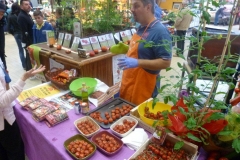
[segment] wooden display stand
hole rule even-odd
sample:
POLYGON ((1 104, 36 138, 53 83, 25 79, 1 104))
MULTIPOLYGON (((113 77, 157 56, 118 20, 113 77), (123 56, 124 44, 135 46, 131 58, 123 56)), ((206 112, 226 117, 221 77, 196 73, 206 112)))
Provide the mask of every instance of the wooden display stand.
POLYGON ((74 53, 66 54, 64 49, 60 50, 57 50, 56 47, 51 48, 46 44, 48 43, 40 43, 35 45, 41 48, 40 55, 40 60, 42 64, 46 66, 46 71, 50 70, 49 58, 51 58, 60 63, 64 65, 65 69, 70 69, 74 68, 78 70, 79 77, 92 77, 97 78, 105 83, 109 86, 113 86, 112 65, 112 60, 113 54, 109 52, 100 52, 93 57, 84 58, 80 58, 77 53, 74 53), (48 55, 45 54, 48 53, 48 55))

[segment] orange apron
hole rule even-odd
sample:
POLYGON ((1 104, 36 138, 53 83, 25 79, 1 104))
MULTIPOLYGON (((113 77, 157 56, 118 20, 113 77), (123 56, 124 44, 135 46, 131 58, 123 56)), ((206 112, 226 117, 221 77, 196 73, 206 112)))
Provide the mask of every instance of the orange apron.
MULTIPOLYGON (((153 93, 154 89, 156 85, 157 74, 153 74, 149 73, 142 68, 138 67, 134 68, 131 68, 124 70, 122 78, 121 86, 120 91, 120 97, 134 104, 138 105, 140 104, 151 97, 153 93)), ((131 38, 129 51, 127 52, 127 56, 130 57, 138 59, 138 47, 139 43, 137 41, 142 39, 142 36, 141 37, 135 33, 131 38)), ((147 25, 147 26, 142 35, 145 33, 152 21, 147 25)))

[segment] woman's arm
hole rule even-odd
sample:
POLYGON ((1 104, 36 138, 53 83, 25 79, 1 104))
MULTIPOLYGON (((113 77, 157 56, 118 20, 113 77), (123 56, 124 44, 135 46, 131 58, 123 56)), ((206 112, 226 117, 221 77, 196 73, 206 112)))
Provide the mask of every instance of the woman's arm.
POLYGON ((0 80, 0 107, 8 107, 11 103, 13 101, 17 98, 22 91, 25 84, 25 82, 28 78, 33 76, 45 70, 45 66, 40 65, 40 67, 38 68, 36 68, 36 64, 32 69, 24 73, 22 77, 14 84, 11 86, 9 90, 6 90, 4 85, 6 85, 7 84, 2 82, 5 80, 0 80))

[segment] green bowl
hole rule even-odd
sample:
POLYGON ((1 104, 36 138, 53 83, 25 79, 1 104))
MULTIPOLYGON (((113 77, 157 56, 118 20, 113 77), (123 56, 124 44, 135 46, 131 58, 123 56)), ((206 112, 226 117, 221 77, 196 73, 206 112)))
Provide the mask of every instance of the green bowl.
POLYGON ((93 93, 97 84, 97 81, 93 78, 88 77, 84 77, 82 78, 77 79, 73 81, 72 81, 69 87, 70 90, 74 95, 79 96, 81 97, 81 93, 80 88, 82 87, 82 83, 86 83, 86 85, 88 88, 88 93, 89 95, 93 93))
POLYGON ((79 134, 76 135, 71 137, 64 142, 64 146, 68 153, 73 157, 75 158, 73 159, 80 160, 85 160, 90 158, 88 157, 91 157, 96 151, 96 145, 94 144, 86 138, 83 136, 79 134), (94 149, 92 153, 85 157, 84 158, 80 158, 76 157, 76 155, 70 152, 68 148, 68 146, 72 141, 76 141, 74 140, 82 140, 86 142, 91 145, 94 149))

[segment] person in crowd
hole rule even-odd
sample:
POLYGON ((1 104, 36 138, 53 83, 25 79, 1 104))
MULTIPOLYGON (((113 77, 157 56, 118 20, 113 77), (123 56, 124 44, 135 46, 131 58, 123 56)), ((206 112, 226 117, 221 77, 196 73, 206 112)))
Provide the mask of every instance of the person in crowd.
POLYGON ((1 3, 5 4, 6 10, 4 14, 3 20, 5 21, 4 26, 4 34, 8 34, 7 25, 8 21, 7 23, 7 18, 9 14, 8 15, 9 11, 8 13, 9 9, 8 4, 6 0, 1 0, 3 1, 0 0, 0 4, 1 3))
POLYGON ((124 70, 120 89, 120 97, 125 99, 137 105, 150 98, 151 97, 156 97, 158 93, 158 89, 160 86, 160 82, 157 80, 161 69, 165 69, 170 66, 172 54, 171 51, 172 46, 171 45, 172 43, 170 35, 167 29, 159 20, 155 18, 154 13, 154 0, 133 0, 131 10, 133 14, 135 21, 141 24, 141 25, 135 34, 133 35, 130 43, 130 47, 125 58, 118 59, 118 67, 124 70), (153 47, 145 47, 145 43, 151 43, 153 47), (139 40, 143 40, 146 42, 139 42, 139 40))
POLYGON ((61 31, 63 31, 63 25, 64 25, 62 16, 63 12, 63 11, 61 7, 57 7, 59 8, 56 8, 55 14, 56 20, 56 26, 53 25, 55 32, 56 38, 58 36, 58 32, 61 31))
MULTIPOLYGON (((240 26, 240 6, 238 6, 238 12, 236 13, 235 24, 239 24, 240 26)), ((239 29, 240 29, 240 28, 239 27, 239 29)))
POLYGON ((189 27, 192 20, 193 20, 193 15, 192 17, 190 9, 186 6, 188 6, 188 3, 186 2, 182 2, 182 7, 176 18, 174 25, 174 26, 176 29, 176 33, 178 37, 177 40, 177 55, 182 54, 184 53, 185 37, 187 31, 189 27))
POLYGON ((227 8, 225 7, 221 7, 223 8, 219 8, 215 14, 214 25, 218 25, 219 18, 220 14, 223 18, 224 16, 224 10, 227 8))
POLYGON ((22 91, 25 84, 25 82, 28 78, 33 76, 45 70, 45 66, 40 65, 40 67, 36 69, 36 66, 30 70, 24 73, 20 79, 7 90, 6 87, 7 82, 6 81, 6 75, 4 72, 4 67, 2 62, 0 59, 0 95, 1 93, 0 100, 0 153, 0 159, 3 160, 25 160, 25 156, 24 145, 17 122, 16 123, 16 118, 14 114, 12 102, 17 98, 22 91))
POLYGON ((36 24, 34 24, 33 29, 33 42, 34 44, 39 43, 46 42, 47 40, 46 35, 46 31, 48 30, 52 30, 53 32, 53 28, 51 24, 47 22, 44 22, 44 18, 43 15, 41 11, 38 10, 34 12, 33 15, 36 21, 36 24))
POLYGON ((155 10, 154 14, 157 19, 161 20, 162 16, 162 9, 160 8, 158 4, 158 0, 155 0, 154 9, 155 10))
MULTIPOLYGON (((158 0, 154 0, 154 15, 156 18, 157 19, 161 21, 162 15, 162 10, 159 6, 158 4, 158 0)), ((135 21, 132 15, 131 18, 130 22, 134 24, 136 29, 137 28, 140 26, 140 23, 136 22, 135 21)))
POLYGON ((0 59, 1 59, 3 63, 5 68, 7 69, 6 61, 5 56, 5 39, 4 30, 4 26, 6 23, 5 19, 4 14, 6 10, 6 8, 5 3, 4 5, 1 1, 0 4, 0 59))
POLYGON ((22 66, 26 71, 26 59, 25 57, 23 48, 21 43, 22 35, 20 27, 18 23, 17 24, 17 20, 18 14, 19 14, 21 9, 20 8, 20 7, 17 2, 15 3, 13 3, 11 7, 12 12, 11 13, 8 18, 8 29, 9 33, 13 35, 17 44, 19 52, 20 59, 21 61, 22 66))
POLYGON ((20 6, 21 10, 18 16, 18 17, 17 21, 21 29, 22 34, 22 38, 21 43, 22 41, 22 47, 24 47, 26 54, 26 69, 27 71, 31 69, 32 68, 28 51, 26 48, 30 45, 33 44, 33 32, 32 28, 34 24, 34 23, 29 13, 30 12, 32 8, 31 8, 29 0, 21 0, 20 2, 20 6))

